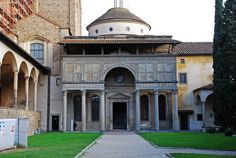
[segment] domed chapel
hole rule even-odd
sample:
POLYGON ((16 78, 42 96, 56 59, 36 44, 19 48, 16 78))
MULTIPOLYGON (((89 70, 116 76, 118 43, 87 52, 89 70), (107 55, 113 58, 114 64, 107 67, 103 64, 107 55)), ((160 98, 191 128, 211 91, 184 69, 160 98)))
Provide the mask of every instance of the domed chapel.
MULTIPOLYGON (((64 47, 65 51, 62 62, 63 72, 62 87, 64 94, 64 112, 64 122, 69 122, 69 120, 75 120, 77 130, 85 131, 98 130, 104 131, 123 130, 128 130, 153 129, 157 130, 162 129, 170 129, 179 130, 178 119, 177 89, 176 70, 176 61, 173 52, 173 48, 181 42, 175 40, 170 36, 162 36, 148 35, 151 29, 150 25, 127 9, 123 7, 123 1, 114 1, 114 9, 113 7, 86 27, 90 35, 85 37, 77 36, 69 36, 64 38, 60 43, 64 47)), ((64 131, 69 129, 69 125, 63 125, 64 131)))
MULTIPOLYGON (((0 16, 5 17, 0 26, 0 118, 18 118, 23 116, 29 119, 30 124, 29 135, 39 131, 110 131, 171 130, 175 131, 184 130, 199 130, 203 127, 214 126, 214 114, 212 108, 212 86, 213 75, 212 42, 183 42, 173 39, 171 35, 151 35, 149 30, 153 29, 150 24, 142 19, 142 15, 136 15, 123 6, 123 0, 114 0, 114 6, 87 26, 88 36, 81 36, 82 24, 82 10, 81 0, 63 0, 59 1, 43 0, 19 1, 19 3, 23 3, 14 14, 8 14, 0 2, 1 9, 0 16), (23 9, 28 14, 20 14, 23 9)), ((16 9, 14 3, 9 5, 10 9, 16 9)))

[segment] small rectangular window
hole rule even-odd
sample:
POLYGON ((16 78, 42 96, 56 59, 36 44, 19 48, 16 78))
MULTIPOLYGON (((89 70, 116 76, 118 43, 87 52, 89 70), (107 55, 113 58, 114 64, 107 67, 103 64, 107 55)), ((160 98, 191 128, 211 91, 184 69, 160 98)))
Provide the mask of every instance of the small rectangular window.
POLYGON ((187 84, 187 74, 185 73, 179 73, 179 80, 180 84, 187 84))
POLYGON ((202 121, 203 119, 202 118, 202 114, 197 114, 197 121, 202 121))
POLYGON ((185 64, 185 59, 181 58, 180 61, 181 64, 185 64))
POLYGON ((60 86, 61 82, 61 79, 60 78, 56 78, 56 86, 60 86))

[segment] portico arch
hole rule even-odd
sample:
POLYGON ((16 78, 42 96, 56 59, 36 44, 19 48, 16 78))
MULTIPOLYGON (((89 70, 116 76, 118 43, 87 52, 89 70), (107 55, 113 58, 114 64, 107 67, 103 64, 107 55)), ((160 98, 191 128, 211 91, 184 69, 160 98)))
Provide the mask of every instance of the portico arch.
POLYGON ((31 110, 35 110, 36 112, 37 108, 37 97, 38 81, 38 75, 39 75, 36 70, 35 68, 32 68, 30 75, 29 82, 29 109, 31 110))
POLYGON ((213 104, 213 93, 211 94, 206 98, 205 107, 206 112, 205 117, 206 126, 214 126, 214 119, 213 104))
POLYGON ((14 107, 15 103, 15 88, 17 91, 16 84, 18 83, 14 83, 17 81, 17 74, 18 72, 16 59, 13 53, 11 52, 6 52, 1 62, 0 81, 0 105, 3 106, 10 107, 14 107))
POLYGON ((29 82, 28 84, 29 74, 29 69, 27 63, 23 61, 20 66, 18 76, 18 93, 17 91, 18 97, 17 102, 18 108, 20 108, 25 109, 23 108, 29 109, 27 108, 28 100, 28 88, 29 82))
POLYGON ((6 52, 5 55, 4 55, 1 63, 3 64, 7 64, 11 65, 13 71, 16 70, 18 70, 18 68, 17 64, 16 59, 13 53, 9 51, 10 52, 6 52))
POLYGON ((109 106, 110 112, 110 130, 119 129, 125 129, 129 130, 130 129, 131 121, 130 123, 131 114, 130 112, 133 107, 132 104, 133 101, 131 100, 134 93, 135 87, 135 77, 133 73, 133 72, 126 68, 122 67, 115 67, 106 73, 106 75, 104 79, 105 81, 105 89, 107 96, 107 103, 105 103, 109 106))

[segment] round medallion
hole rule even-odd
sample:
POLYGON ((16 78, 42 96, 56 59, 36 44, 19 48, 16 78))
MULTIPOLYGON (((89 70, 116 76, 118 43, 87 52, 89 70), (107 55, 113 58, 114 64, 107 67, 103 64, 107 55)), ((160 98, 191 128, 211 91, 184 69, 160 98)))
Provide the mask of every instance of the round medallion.
POLYGON ((122 74, 118 74, 115 79, 117 83, 122 83, 124 80, 124 76, 122 74))

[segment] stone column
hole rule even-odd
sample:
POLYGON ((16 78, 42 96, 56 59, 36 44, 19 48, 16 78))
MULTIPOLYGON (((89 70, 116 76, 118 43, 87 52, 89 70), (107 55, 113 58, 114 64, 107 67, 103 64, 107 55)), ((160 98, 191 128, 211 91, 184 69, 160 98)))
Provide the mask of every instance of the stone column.
POLYGON ((86 92, 84 89, 82 92, 82 130, 83 132, 86 131, 86 92))
POLYGON ((25 110, 29 110, 29 79, 30 77, 29 76, 25 76, 25 97, 26 101, 25 106, 25 110))
POLYGON ((34 111, 38 110, 37 109, 37 97, 38 85, 38 81, 34 81, 34 111))
POLYGON ((180 129, 179 128, 179 124, 178 109, 178 104, 177 95, 177 91, 174 91, 173 94, 174 101, 173 114, 173 130, 175 131, 179 131, 180 129))
POLYGON ((17 108, 17 99, 18 93, 17 95, 18 89, 18 70, 14 70, 14 108, 17 108))
POLYGON ((105 131, 105 93, 106 92, 102 91, 100 93, 100 125, 101 127, 100 126, 101 131, 105 131))
POLYGON ((159 95, 159 94, 158 90, 154 90, 154 108, 155 122, 155 131, 159 131, 159 99, 158 101, 159 97, 158 99, 159 95))
POLYGON ((101 55, 104 55, 104 47, 101 47, 101 55))
POLYGON ((172 94, 173 93, 169 92, 167 94, 167 101, 168 113, 169 127, 170 129, 173 125, 172 119, 173 121, 172 116, 172 110, 173 112, 172 105, 172 94))
POLYGON ((135 94, 136 100, 136 109, 135 107, 136 111, 136 120, 135 118, 136 122, 136 131, 140 131, 140 94, 139 90, 136 90, 135 94))
POLYGON ((203 125, 205 128, 206 122, 206 113, 205 106, 205 102, 201 102, 202 108, 202 117, 203 125))
POLYGON ((63 94, 63 131, 65 132, 67 128, 67 91, 64 91, 63 94))

